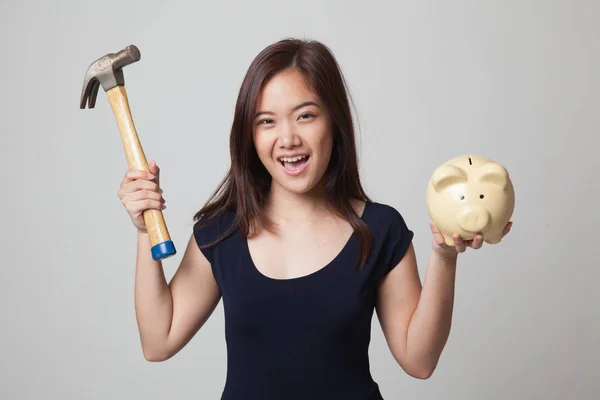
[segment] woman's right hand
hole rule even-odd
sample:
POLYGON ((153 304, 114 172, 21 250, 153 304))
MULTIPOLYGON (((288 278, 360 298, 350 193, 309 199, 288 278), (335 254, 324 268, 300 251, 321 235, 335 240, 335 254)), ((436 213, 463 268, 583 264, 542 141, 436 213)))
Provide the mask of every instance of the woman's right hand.
POLYGON ((126 209, 134 225, 139 232, 146 233, 147 231, 143 216, 143 212, 148 209, 164 210, 167 207, 164 205, 165 201, 162 195, 163 191, 160 187, 159 178, 160 170, 153 160, 149 164, 150 175, 146 171, 138 170, 128 170, 125 175, 121 183, 118 193, 119 198, 126 209))

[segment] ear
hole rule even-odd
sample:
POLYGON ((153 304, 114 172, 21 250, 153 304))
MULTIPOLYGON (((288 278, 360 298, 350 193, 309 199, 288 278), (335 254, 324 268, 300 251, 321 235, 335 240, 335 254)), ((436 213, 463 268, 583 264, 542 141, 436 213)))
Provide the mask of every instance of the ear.
POLYGON ((466 182, 468 179, 466 172, 462 169, 452 165, 443 165, 435 170, 432 176, 431 181, 434 188, 437 191, 443 190, 449 186, 457 183, 466 182))
POLYGON ((483 183, 490 183, 498 185, 503 189, 507 187, 509 179, 509 175, 506 169, 502 165, 495 163, 488 163, 481 167, 481 171, 479 177, 479 181, 483 183))

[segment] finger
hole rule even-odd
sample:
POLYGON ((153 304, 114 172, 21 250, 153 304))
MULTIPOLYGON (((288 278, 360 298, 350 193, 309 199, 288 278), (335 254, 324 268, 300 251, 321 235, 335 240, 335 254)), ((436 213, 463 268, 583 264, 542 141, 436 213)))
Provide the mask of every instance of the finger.
POLYGON ((430 228, 432 232, 435 241, 437 245, 441 246, 445 245, 445 239, 444 237, 434 224, 430 222, 430 228))
POLYGON ((510 231, 513 223, 509 221, 505 227, 503 231, 502 237, 503 236, 507 235, 510 231))
POLYGON ((128 170, 125 174, 122 183, 126 184, 130 183, 136 180, 143 179, 154 179, 155 177, 154 175, 143 170, 131 169, 132 170, 128 170))
POLYGON ((156 178, 153 180, 158 184, 160 184, 160 169, 156 163, 157 162, 153 160, 152 162, 153 164, 153 170, 151 171, 155 176, 156 178))
POLYGON ((126 186, 119 190, 118 195, 123 203, 133 200, 138 200, 146 198, 159 199, 161 198, 163 193, 162 189, 158 188, 153 182, 145 181, 137 181, 126 186))
POLYGON ((125 206, 127 210, 132 216, 136 217, 140 215, 145 211, 151 209, 159 210, 163 210, 167 208, 165 204, 156 200, 147 199, 131 202, 126 203, 125 206))
POLYGON ((471 240, 470 247, 472 247, 474 249, 479 249, 482 247, 483 243, 483 235, 479 234, 476 234, 472 241, 471 240))
POLYGON ((133 181, 139 179, 152 179, 156 176, 148 171, 147 171, 135 169, 129 169, 125 174, 124 180, 129 181, 133 181))
POLYGON ((129 202, 139 201, 146 200, 153 200, 163 202, 164 204, 165 200, 162 195, 162 194, 152 190, 142 189, 137 191, 130 193, 124 196, 124 201, 129 202))
POLYGON ((158 176, 160 172, 160 168, 157 165, 155 160, 151 160, 151 161, 149 164, 149 168, 150 172, 156 176, 158 176))
POLYGON ((464 252, 466 249, 466 245, 464 239, 458 234, 454 234, 453 237, 455 245, 456 250, 460 253, 464 252))
POLYGON ((163 191, 158 184, 151 180, 140 179, 132 182, 128 184, 125 184, 122 191, 126 194, 126 193, 130 193, 141 190, 148 190, 153 191, 159 193, 163 193, 163 191))

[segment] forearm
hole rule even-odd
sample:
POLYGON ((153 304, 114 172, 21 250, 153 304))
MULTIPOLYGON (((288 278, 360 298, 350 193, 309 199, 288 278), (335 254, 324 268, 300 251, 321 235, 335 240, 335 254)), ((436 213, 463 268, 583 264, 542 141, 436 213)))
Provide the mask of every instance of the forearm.
POLYGON ((144 354, 149 359, 162 357, 167 341, 172 319, 172 295, 164 274, 162 263, 153 259, 151 255, 151 247, 148 234, 137 232, 137 253, 135 283, 135 305, 136 317, 144 354))
POLYGON ((428 374, 432 373, 437 363, 448 338, 450 331, 454 302, 457 255, 445 259, 440 257, 433 249, 430 254, 425 278, 419 301, 410 323, 407 335, 407 353, 415 370, 424 371, 428 374))

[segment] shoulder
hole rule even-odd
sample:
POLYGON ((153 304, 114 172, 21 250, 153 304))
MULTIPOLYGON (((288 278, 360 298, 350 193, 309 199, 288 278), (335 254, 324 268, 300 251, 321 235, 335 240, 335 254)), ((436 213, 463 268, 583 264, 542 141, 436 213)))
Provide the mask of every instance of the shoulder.
POLYGON ((414 233, 408 225, 404 216, 397 208, 389 204, 375 202, 371 202, 367 204, 363 218, 371 230, 373 237, 381 246, 394 248, 399 247, 401 251, 406 249, 414 237, 414 233))
POLYGON ((392 205, 378 202, 371 202, 366 204, 364 214, 363 213, 364 218, 369 224, 375 228, 379 228, 384 230, 398 228, 407 228, 406 221, 404 217, 400 211, 392 205))
POLYGON ((395 267, 404 256, 410 247, 414 236, 413 232, 409 227, 404 217, 400 211, 391 205, 382 203, 372 202, 367 204, 365 211, 364 218, 371 230, 374 241, 374 250, 376 257, 376 264, 374 268, 375 279, 379 280, 395 267))
POLYGON ((200 218, 194 223, 193 230, 194 237, 199 247, 203 247, 211 245, 218 239, 224 238, 226 234, 228 235, 234 231, 235 216, 235 212, 231 211, 227 211, 212 217, 204 216, 200 218))

